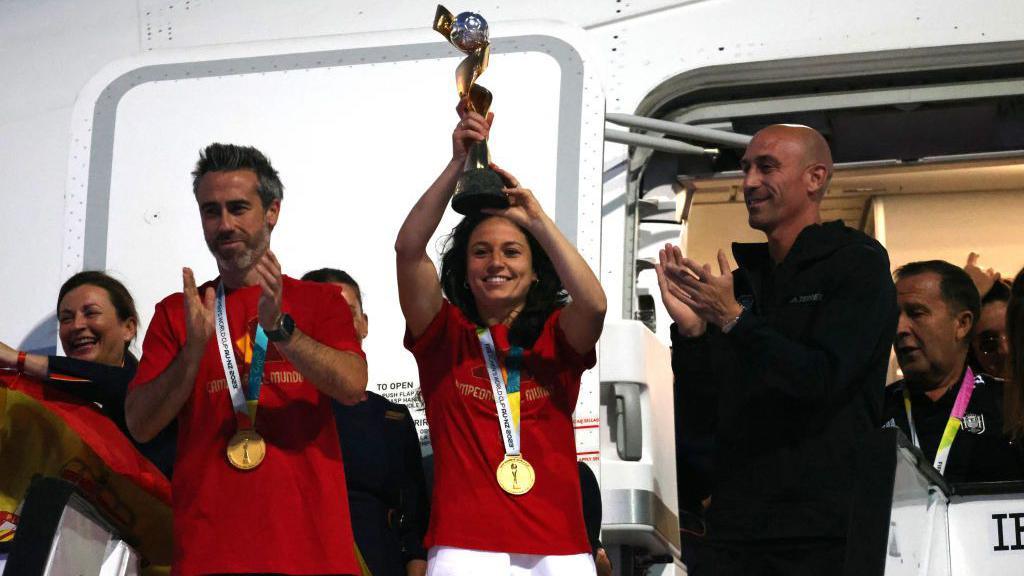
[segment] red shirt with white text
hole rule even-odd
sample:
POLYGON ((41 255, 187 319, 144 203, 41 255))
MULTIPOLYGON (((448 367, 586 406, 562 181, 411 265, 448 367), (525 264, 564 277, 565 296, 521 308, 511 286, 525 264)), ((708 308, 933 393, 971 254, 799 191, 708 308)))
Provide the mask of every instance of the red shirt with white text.
MULTIPOLYGON (((174 574, 262 572, 293 574, 359 574, 350 526, 346 485, 330 398, 316 389, 280 353, 271 341, 268 346, 255 427, 267 444, 265 460, 256 468, 245 472, 229 465, 225 448, 237 425, 214 334, 207 344, 191 394, 178 416, 179 432, 172 487, 174 523, 174 574)), ((324 345, 363 356, 347 305, 337 288, 283 277, 283 310, 292 316, 298 329, 324 345)), ((159 303, 145 337, 142 358, 130 389, 146 385, 166 369, 185 343, 186 331, 183 294, 175 293, 159 303)), ((241 378, 247 389, 261 287, 253 286, 230 291, 225 298, 229 329, 241 378)), ((216 279, 199 288, 200 293, 217 286, 216 279)))
MULTIPOLYGON (((445 300, 438 314, 420 337, 414 340, 407 334, 406 345, 416 357, 434 454, 435 477, 429 526, 424 547, 439 545, 487 551, 543 555, 565 555, 591 552, 583 520, 572 414, 576 403, 582 373, 596 363, 593 349, 583 356, 572 350, 558 324, 560 309, 549 316, 536 343, 523 353, 520 387, 520 452, 536 471, 536 483, 530 492, 517 496, 504 492, 497 483, 495 472, 505 453, 490 382, 474 324, 457 308, 445 300)), ((502 365, 509 350, 507 326, 490 327, 502 365)))

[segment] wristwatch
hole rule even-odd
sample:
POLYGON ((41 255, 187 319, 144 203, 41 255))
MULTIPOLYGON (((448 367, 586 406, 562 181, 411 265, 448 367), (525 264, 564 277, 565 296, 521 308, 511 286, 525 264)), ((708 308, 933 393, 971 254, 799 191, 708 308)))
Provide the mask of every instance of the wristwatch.
POLYGON ((281 342, 289 340, 295 329, 295 324, 293 318, 288 314, 284 312, 281 316, 275 328, 271 329, 264 328, 267 339, 272 342, 281 342))

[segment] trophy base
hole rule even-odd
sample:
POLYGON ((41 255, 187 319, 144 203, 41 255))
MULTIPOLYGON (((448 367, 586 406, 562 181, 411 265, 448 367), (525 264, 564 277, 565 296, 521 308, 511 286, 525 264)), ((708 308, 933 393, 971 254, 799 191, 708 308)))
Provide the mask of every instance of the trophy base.
POLYGON ((452 208, 457 212, 464 215, 474 214, 485 208, 503 209, 508 207, 509 203, 506 195, 503 191, 504 184, 500 176, 490 168, 479 168, 464 172, 460 177, 456 185, 455 192, 452 202, 452 208))

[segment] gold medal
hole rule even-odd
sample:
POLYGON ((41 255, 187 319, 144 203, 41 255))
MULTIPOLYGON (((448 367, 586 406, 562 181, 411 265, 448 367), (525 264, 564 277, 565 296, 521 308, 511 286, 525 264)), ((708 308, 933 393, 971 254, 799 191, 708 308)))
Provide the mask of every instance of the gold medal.
POLYGON ((514 495, 522 495, 529 491, 534 485, 536 477, 534 469, 524 458, 518 456, 506 456, 497 469, 496 474, 498 483, 501 488, 508 493, 514 495))
POLYGON ((242 470, 249 470, 254 468, 262 462, 266 453, 266 447, 264 439, 254 430, 250 428, 240 429, 229 441, 226 450, 228 460, 232 466, 242 470))

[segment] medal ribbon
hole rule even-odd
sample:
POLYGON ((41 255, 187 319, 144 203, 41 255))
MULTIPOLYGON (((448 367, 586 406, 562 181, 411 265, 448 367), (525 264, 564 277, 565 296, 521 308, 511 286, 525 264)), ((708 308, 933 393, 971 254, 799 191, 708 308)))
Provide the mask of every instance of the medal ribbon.
POLYGON ((215 316, 215 329, 218 347, 239 429, 254 427, 257 406, 261 388, 268 340, 263 327, 257 324, 257 328, 249 374, 249 384, 247 393, 243 393, 240 374, 235 359, 227 320, 225 291, 221 282, 217 289, 215 316))
POLYGON ((520 371, 519 367, 522 355, 522 348, 515 346, 511 347, 507 363, 507 385, 490 330, 486 328, 478 328, 477 332, 491 385, 498 416, 506 457, 520 456, 519 412, 520 402, 520 371))
POLYGON ((259 397, 261 388, 268 343, 268 339, 262 326, 257 321, 257 327, 255 340, 253 346, 253 353, 250 366, 249 379, 249 385, 246 396, 247 411, 250 421, 250 427, 254 426, 259 397))
MULTIPOLYGON (((967 367, 956 399, 938 446, 933 466, 941 474, 943 473, 951 447, 957 434, 961 427, 961 422, 965 413, 977 381, 980 380, 980 375, 976 377, 970 367, 967 367)), ((906 414, 911 433, 912 441, 916 447, 920 448, 918 436, 912 415, 911 402, 909 390, 904 383, 903 393, 904 405, 906 414)))

